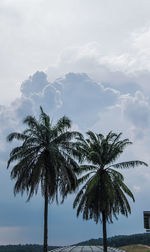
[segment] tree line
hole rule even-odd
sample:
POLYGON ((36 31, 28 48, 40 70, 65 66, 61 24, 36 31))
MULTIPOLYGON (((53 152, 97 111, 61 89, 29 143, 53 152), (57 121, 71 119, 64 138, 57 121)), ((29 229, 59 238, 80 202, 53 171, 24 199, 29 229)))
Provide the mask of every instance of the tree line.
POLYGON ((57 123, 53 124, 49 117, 40 106, 40 115, 38 120, 33 116, 27 116, 23 122, 28 126, 22 133, 13 132, 8 135, 7 140, 10 142, 16 139, 21 141, 21 145, 13 148, 10 154, 7 167, 12 163, 11 174, 11 179, 15 179, 14 194, 27 192, 28 200, 41 189, 41 193, 44 199, 44 228, 43 251, 47 252, 48 246, 48 204, 54 201, 58 203, 61 196, 61 203, 63 203, 67 195, 76 191, 80 188, 76 196, 73 204, 73 208, 77 208, 77 216, 81 213, 84 219, 94 219, 95 223, 102 222, 103 230, 103 242, 104 252, 107 252, 107 237, 106 222, 113 222, 113 217, 117 219, 118 214, 122 214, 126 216, 131 213, 131 209, 127 197, 130 197, 134 202, 134 196, 130 190, 124 182, 124 176, 117 170, 142 165, 148 166, 145 162, 138 160, 127 161, 116 163, 117 159, 128 145, 133 144, 127 139, 122 139, 122 133, 117 134, 111 131, 105 136, 100 133, 95 133, 89 130, 85 136, 79 132, 70 130, 72 125, 70 119, 65 116, 59 119, 57 123))
MULTIPOLYGON (((42 252, 43 250, 43 246, 41 245, 31 244, 28 244, 24 245, 0 245, 0 252, 42 252)), ((59 247, 53 246, 48 246, 48 251, 58 248, 59 247)))
MULTIPOLYGON (((108 242, 108 246, 115 247, 119 247, 129 245, 137 244, 141 244, 150 246, 150 234, 148 233, 142 233, 144 234, 125 235, 116 236, 112 237, 109 237, 107 241, 108 242)), ((28 244, 24 245, 0 245, 0 252, 41 252, 43 251, 43 247, 42 245, 32 244, 28 244)), ((73 245, 80 246, 98 246, 103 244, 103 239, 101 238, 97 239, 92 239, 75 244, 73 245)), ((48 251, 58 248, 59 247, 53 246, 48 246, 48 251)))
MULTIPOLYGON (((125 235, 121 235, 110 237, 107 240, 108 246, 113 247, 119 247, 129 245, 137 244, 141 244, 145 245, 150 246, 150 234, 148 233, 143 233, 143 234, 125 235)), ((92 239, 78 243, 77 245, 80 246, 89 246, 96 245, 94 246, 102 245, 103 243, 103 239, 101 238, 97 239, 92 239)))

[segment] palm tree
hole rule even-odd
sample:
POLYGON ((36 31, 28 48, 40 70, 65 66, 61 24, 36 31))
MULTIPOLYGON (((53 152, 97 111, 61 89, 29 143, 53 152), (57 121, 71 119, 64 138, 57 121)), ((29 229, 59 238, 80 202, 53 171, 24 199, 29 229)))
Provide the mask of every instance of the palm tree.
POLYGON ((103 226, 103 242, 104 252, 107 252, 107 241, 106 222, 112 222, 112 216, 116 217, 120 213, 126 216, 131 212, 130 206, 128 201, 126 195, 130 197, 134 202, 134 197, 132 193, 129 189, 124 183, 124 179, 121 173, 115 170, 114 168, 125 168, 134 167, 140 165, 148 165, 144 162, 140 161, 135 161, 121 162, 116 164, 115 162, 127 145, 132 144, 128 139, 120 140, 121 134, 116 134, 110 131, 106 137, 101 134, 96 134, 89 130, 87 133, 88 138, 86 140, 82 135, 78 140, 78 150, 80 153, 80 160, 84 163, 81 167, 80 172, 84 172, 84 175, 78 179, 78 186, 85 182, 76 197, 73 206, 74 208, 77 207, 77 217, 81 212, 83 215, 83 219, 93 219, 96 223, 100 220, 103 226), (85 164, 87 162, 89 164, 85 164))
POLYGON ((28 197, 28 201, 35 194, 37 194, 39 186, 41 189, 41 193, 44 198, 44 240, 43 251, 47 252, 48 220, 48 202, 53 202, 55 198, 58 204, 59 197, 57 196, 61 195, 63 201, 64 199, 66 189, 71 190, 75 188, 77 179, 76 178, 75 171, 79 168, 78 164, 74 159, 76 152, 74 148, 74 143, 73 138, 81 136, 80 133, 74 131, 70 131, 71 126, 71 122, 66 116, 62 117, 54 126, 49 117, 40 106, 40 116, 39 120, 32 116, 27 116, 24 121, 28 128, 21 133, 14 132, 8 135, 7 140, 10 142, 15 139, 23 141, 21 145, 12 149, 7 167, 9 167, 12 162, 16 161, 11 171, 11 179, 15 179, 14 194, 21 192, 22 195, 26 190, 28 197))

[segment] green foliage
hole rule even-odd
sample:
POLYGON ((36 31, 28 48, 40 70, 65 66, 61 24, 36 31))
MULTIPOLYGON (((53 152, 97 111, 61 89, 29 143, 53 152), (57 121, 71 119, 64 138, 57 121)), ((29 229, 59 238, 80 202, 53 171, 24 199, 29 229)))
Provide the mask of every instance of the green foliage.
POLYGON ((16 181, 14 188, 14 194, 20 193, 23 194, 26 190, 28 197, 28 201, 35 193, 36 195, 40 186, 41 190, 41 193, 44 198, 44 252, 47 252, 47 235, 48 229, 47 225, 48 219, 48 202, 52 203, 55 199, 58 204, 58 195, 62 196, 62 202, 66 195, 66 191, 69 192, 76 188, 77 180, 75 173, 79 168, 78 164, 73 158, 78 154, 74 147, 75 146, 74 139, 76 137, 81 137, 80 133, 71 130, 71 121, 65 116, 59 119, 57 123, 53 125, 48 115, 43 110, 40 106, 41 113, 38 121, 34 116, 27 116, 23 122, 28 126, 22 133, 14 132, 8 135, 7 140, 10 142, 15 139, 23 142, 21 145, 14 148, 11 152, 7 167, 9 167, 12 162, 14 166, 11 171, 11 178, 16 181))
MULTIPOLYGON (((42 252, 43 248, 41 245, 7 245, 3 246, 0 246, 0 252, 42 252)), ((49 251, 58 247, 54 246, 48 246, 48 249, 49 251)))
POLYGON ((120 213, 126 216, 131 212, 130 206, 126 196, 129 196, 134 202, 134 197, 132 193, 129 189, 124 182, 124 178, 121 173, 115 170, 114 168, 125 168, 134 167, 139 165, 143 165, 147 166, 147 164, 143 162, 138 160, 119 163, 115 163, 118 158, 124 150, 126 146, 130 145, 131 143, 128 139, 120 140, 122 133, 118 134, 111 132, 105 137, 101 134, 96 134, 88 130, 86 139, 82 136, 77 139, 77 148, 80 154, 80 161, 85 163, 81 166, 81 170, 80 174, 84 174, 78 181, 78 185, 84 184, 81 188, 76 197, 73 204, 73 208, 77 208, 77 217, 81 213, 84 220, 93 219, 97 224, 100 219, 103 225, 103 250, 107 252, 107 239, 106 222, 112 222, 113 217, 117 218, 118 214, 120 213))
MULTIPOLYGON (((137 244, 141 244, 150 246, 150 234, 148 233, 142 233, 144 234, 125 235, 121 235, 108 238, 108 246, 113 247, 119 247, 137 244)), ((34 245, 29 244, 31 245, 10 245, 0 246, 0 252, 42 252, 42 245, 38 245, 32 244, 34 245)), ((83 246, 102 245, 103 241, 102 237, 98 239, 92 239, 75 244, 73 245, 79 246, 83 246)), ((48 246, 48 249, 49 251, 53 249, 57 248, 57 246, 48 246)))
POLYGON ((28 200, 32 197, 34 193, 36 194, 38 190, 39 185, 41 185, 41 192, 44 197, 45 190, 47 190, 48 198, 51 203, 55 198, 57 202, 58 196, 58 188, 61 196, 64 197, 66 188, 70 190, 76 186, 76 181, 75 170, 78 170, 79 166, 73 159, 76 154, 74 146, 74 142, 70 140, 76 137, 80 137, 80 133, 74 131, 70 131, 71 125, 71 121, 65 116, 59 119, 56 125, 52 125, 50 118, 47 114, 46 115, 41 107, 41 112, 39 120, 31 116, 27 116, 23 122, 27 125, 27 129, 23 131, 23 133, 14 132, 8 135, 7 139, 9 142, 15 139, 22 141, 21 145, 16 147, 11 151, 9 160, 8 161, 8 168, 10 164, 16 162, 11 172, 11 178, 16 180, 14 191, 15 194, 21 192, 22 195, 26 190, 28 195, 28 200))
POLYGON ((127 139, 121 140, 120 138, 122 134, 118 134, 111 132, 105 137, 101 134, 96 134, 91 131, 88 131, 86 140, 83 136, 77 139, 78 150, 80 153, 80 158, 84 165, 81 165, 81 169, 80 174, 84 173, 85 174, 78 179, 78 185, 84 184, 77 195, 74 202, 73 207, 76 208, 77 206, 77 217, 81 212, 83 215, 83 219, 89 219, 93 218, 97 224, 99 218, 101 221, 101 215, 104 211, 106 216, 107 221, 112 222, 112 216, 116 217, 120 213, 126 216, 131 212, 130 206, 126 197, 126 195, 130 197, 134 202, 134 197, 132 193, 129 189, 124 183, 124 179, 121 173, 113 168, 125 168, 134 167, 140 165, 147 165, 146 163, 138 160, 118 163, 114 163, 126 147, 132 143, 127 139), (87 162, 89 164, 84 164, 87 162))
MULTIPOLYGON (((150 246, 150 234, 148 233, 143 233, 143 234, 125 235, 121 235, 108 238, 107 242, 109 247, 118 247, 130 245, 137 244, 141 244, 150 246)), ((92 245, 102 245, 103 241, 103 239, 101 238, 97 239, 91 239, 87 241, 81 242, 75 245, 81 246, 92 245)))

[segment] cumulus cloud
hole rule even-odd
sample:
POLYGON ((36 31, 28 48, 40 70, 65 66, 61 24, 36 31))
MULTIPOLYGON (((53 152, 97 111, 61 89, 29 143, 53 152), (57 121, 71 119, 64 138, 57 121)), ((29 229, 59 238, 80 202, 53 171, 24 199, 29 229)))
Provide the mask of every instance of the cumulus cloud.
POLYGON ((62 114, 64 113, 74 120, 81 126, 82 125, 86 130, 87 126, 91 127, 92 125, 97 119, 100 112, 107 107, 111 106, 117 102, 120 93, 114 89, 108 88, 104 88, 104 86, 96 82, 91 79, 85 74, 81 74, 69 73, 63 78, 59 79, 54 82, 54 86, 60 91, 61 95, 62 106, 60 108, 58 112, 62 114))
POLYGON ((137 61, 138 57, 136 59, 135 55, 129 55, 128 53, 120 54, 104 54, 102 48, 100 44, 96 42, 92 42, 90 43, 76 47, 72 47, 64 49, 60 55, 57 64, 50 66, 47 71, 48 79, 52 81, 59 75, 63 75, 69 72, 77 72, 75 73, 81 72, 86 73, 93 79, 98 82, 100 82, 107 87, 111 87, 116 89, 123 93, 130 93, 134 94, 138 90, 143 90, 142 80, 138 82, 138 76, 142 75, 144 70, 136 71, 138 63, 137 61))
POLYGON ((19 131, 23 129, 22 120, 29 114, 39 115, 39 107, 42 106, 46 112, 50 114, 50 116, 56 120, 61 116, 66 115, 71 118, 74 123, 74 128, 82 128, 82 130, 86 130, 90 127, 98 120, 99 114, 107 108, 112 106, 116 104, 119 100, 120 92, 112 88, 106 87, 90 78, 85 74, 74 73, 70 73, 61 78, 58 79, 53 82, 48 81, 46 73, 38 71, 21 84, 21 97, 14 100, 11 105, 5 106, 0 106, 0 124, 1 122, 0 136, 1 162, 9 156, 5 154, 9 147, 6 143, 6 136, 12 131, 19 131))
POLYGON ((149 27, 148 25, 144 27, 137 32, 135 32, 132 34, 133 40, 133 46, 137 51, 138 53, 139 65, 141 68, 142 69, 147 70, 145 69, 150 70, 150 64, 149 60, 150 52, 150 25, 149 27))
POLYGON ((150 120, 150 107, 148 101, 148 99, 139 91, 137 91, 134 97, 132 97, 129 95, 124 97, 123 102, 124 109, 124 113, 128 119, 132 121, 133 124, 137 127, 139 127, 143 129, 145 128, 149 128, 150 120))
POLYGON ((43 72, 41 72, 37 71, 36 73, 31 76, 25 81, 22 83, 21 88, 21 92, 24 96, 29 97, 33 94, 36 93, 40 93, 43 89, 45 86, 49 84, 47 80, 47 75, 43 72))
POLYGON ((43 107, 47 113, 50 113, 52 117, 57 118, 65 114, 73 120, 75 124, 79 124, 84 129, 91 126, 95 123, 101 112, 106 108, 115 105, 119 100, 120 92, 113 88, 105 86, 100 83, 95 81, 86 74, 84 73, 69 73, 65 75, 61 78, 56 79, 54 82, 48 82, 47 75, 43 72, 37 72, 28 78, 21 86, 21 97, 12 102, 11 106, 4 108, 8 111, 2 114, 8 114, 13 121, 16 125, 16 119, 12 118, 19 118, 17 119, 23 118, 28 114, 39 114, 39 106, 43 107))
MULTIPOLYGON (((117 130, 124 131, 130 136, 133 131, 137 138, 143 138, 143 128, 147 129, 149 128, 150 118, 149 98, 137 88, 139 87, 136 83, 129 94, 128 92, 130 88, 130 83, 127 84, 128 88, 123 91, 119 87, 107 82, 104 83, 100 81, 98 82, 93 79, 84 73, 69 73, 59 78, 52 82, 48 80, 46 73, 38 71, 21 84, 21 97, 12 102, 11 106, 0 106, 0 121, 4 123, 1 128, 1 139, 8 134, 9 130, 17 130, 21 127, 23 118, 29 114, 33 114, 38 115, 39 111, 39 106, 42 106, 46 112, 50 114, 55 120, 64 114, 71 118, 77 128, 84 130, 91 128, 102 129, 102 128, 111 130, 111 127, 117 130)), ((91 54, 95 54, 93 49, 93 52, 91 48, 91 54)), ((3 146, 1 143, 1 150, 3 146)))
POLYGON ((92 41, 78 46, 74 46, 66 47, 59 56, 59 57, 55 65, 50 65, 47 71, 48 78, 53 81, 59 75, 63 75, 69 72, 82 72, 86 73, 95 80, 100 82, 108 87, 116 88, 118 90, 123 93, 130 93, 133 95, 136 91, 140 90, 145 93, 150 90, 149 86, 150 72, 150 65, 149 61, 150 49, 149 43, 150 37, 150 27, 147 23, 146 26, 141 27, 135 31, 131 32, 128 36, 128 47, 123 50, 119 51, 111 52, 104 51, 101 43, 97 41, 92 41))
MULTIPOLYGON (((28 78, 21 86, 21 96, 15 100, 8 106, 0 106, 0 121, 1 125, 0 132, 0 157, 1 163, 0 170, 3 175, 0 179, 0 183, 3 187, 5 192, 6 185, 5 181, 7 181, 7 197, 11 203, 12 202, 13 196, 13 181, 11 182, 9 178, 9 171, 6 173, 6 164, 9 152, 13 145, 6 143, 6 136, 13 131, 21 131, 23 127, 22 121, 25 116, 29 114, 38 116, 39 112, 39 106, 41 105, 46 112, 52 117, 54 121, 64 115, 68 116, 73 122, 73 128, 84 132, 89 129, 106 134, 111 130, 118 132, 122 131, 124 138, 128 137, 131 138, 134 128, 134 139, 136 143, 136 146, 130 148, 130 153, 123 156, 123 160, 129 159, 129 157, 137 159, 137 154, 140 159, 146 161, 149 159, 149 144, 150 136, 147 140, 147 144, 145 147, 145 139, 148 134, 148 129, 150 121, 149 114, 150 107, 149 98, 140 90, 138 90, 138 85, 134 85, 135 94, 133 90, 129 94, 130 85, 126 91, 110 83, 99 81, 96 80, 84 73, 68 73, 55 80, 50 82, 46 73, 38 71, 28 78), (142 130, 146 130, 145 134, 143 137, 142 130), (141 133, 141 138, 136 136, 141 133)), ((19 196, 15 202, 17 209, 24 209, 26 210, 19 213, 15 210, 15 206, 12 207, 14 219, 3 223, 3 225, 11 223, 13 228, 15 225, 15 219, 18 227, 25 226, 25 221, 21 221, 24 214, 24 220, 27 218, 31 223, 27 222, 28 227, 32 223, 34 229, 35 225, 41 226, 41 222, 37 224, 36 217, 41 211, 41 200, 38 199, 32 204, 31 215, 29 210, 24 201, 21 201, 19 196), (31 217, 36 207, 37 214, 32 219, 31 217)), ((140 193, 143 192, 143 187, 140 181, 145 180, 144 176, 139 172, 140 176, 136 177, 134 171, 132 171, 129 176, 125 173, 126 178, 128 178, 128 185, 137 192, 140 186, 141 190, 140 193), (131 178, 131 174, 134 176, 134 184, 131 178)), ((1 215, 2 219, 5 214, 5 208, 7 208, 9 213, 8 201, 3 200, 5 197, 2 191, 0 191, 0 196, 3 201, 1 215)), ((148 179, 145 183, 145 189, 149 182, 148 179)), ((61 223, 58 224, 58 230, 61 223)), ((129 80, 125 77, 125 81, 129 80)), ((70 204, 69 200, 66 204, 70 204)), ((26 232, 22 230, 22 234, 26 232)), ((9 232, 13 232, 11 228, 9 232)), ((65 210, 67 206, 64 205, 65 210)))
POLYGON ((32 106, 30 107, 33 107, 35 113, 37 113, 38 109, 37 108, 37 104, 42 106, 46 109, 44 110, 51 112, 56 110, 61 104, 60 92, 54 86, 54 85, 47 80, 47 76, 44 72, 40 72, 38 71, 31 76, 27 80, 23 82, 21 86, 21 90, 22 94, 21 101, 26 98, 26 99, 30 99, 31 103, 32 101, 32 106))

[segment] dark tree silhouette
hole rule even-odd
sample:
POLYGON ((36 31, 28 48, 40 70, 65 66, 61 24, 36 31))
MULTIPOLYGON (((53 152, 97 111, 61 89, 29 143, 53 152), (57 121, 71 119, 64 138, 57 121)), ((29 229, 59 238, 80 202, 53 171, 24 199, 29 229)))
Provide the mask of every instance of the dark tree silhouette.
POLYGON ((93 218, 95 222, 102 221, 103 227, 103 242, 104 252, 107 252, 107 241, 106 222, 108 221, 112 222, 112 216, 116 217, 120 213, 126 216, 131 212, 130 206, 128 201, 126 195, 130 197, 134 202, 134 197, 132 193, 129 189, 124 183, 124 178, 121 173, 113 168, 125 168, 134 167, 140 165, 148 165, 144 162, 140 161, 132 161, 117 163, 115 163, 116 160, 127 146, 132 143, 128 139, 120 140, 121 134, 116 134, 111 132, 105 137, 101 134, 95 134, 91 131, 88 131, 87 134, 88 138, 86 140, 82 135, 78 140, 78 150, 80 153, 80 158, 84 165, 81 165, 81 174, 84 173, 78 181, 78 186, 85 182, 76 197, 73 206, 74 208, 77 207, 77 217, 81 212, 83 215, 83 219, 87 220, 93 218), (88 162, 88 164, 84 163, 88 162))
POLYGON ((35 194, 37 193, 40 185, 42 195, 44 198, 44 244, 43 248, 44 252, 47 252, 48 223, 48 203, 54 202, 55 198, 58 204, 58 194, 62 196, 62 200, 64 200, 66 190, 73 190, 76 186, 76 178, 75 171, 79 168, 78 164, 74 159, 76 153, 73 139, 81 134, 74 131, 70 131, 71 126, 71 122, 66 116, 62 117, 54 126, 49 117, 40 106, 40 116, 39 120, 32 116, 27 116, 24 121, 28 128, 21 133, 14 132, 8 135, 7 140, 10 142, 15 139, 22 141, 22 144, 11 151, 9 160, 8 161, 8 168, 12 162, 16 161, 11 171, 11 178, 16 180, 14 188, 14 194, 21 192, 22 195, 26 190, 28 197, 28 201, 35 194))

